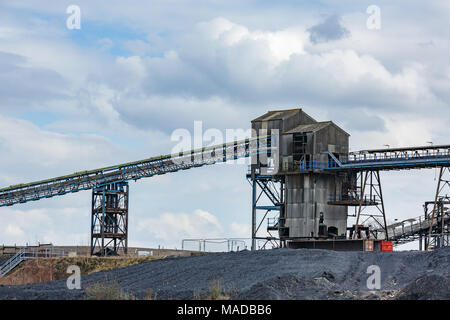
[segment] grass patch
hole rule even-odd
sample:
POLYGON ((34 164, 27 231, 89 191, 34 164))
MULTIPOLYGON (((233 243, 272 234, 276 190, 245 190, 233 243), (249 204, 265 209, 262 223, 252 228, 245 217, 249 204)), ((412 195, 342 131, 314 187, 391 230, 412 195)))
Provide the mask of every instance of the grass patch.
MULTIPOLYGON (((85 295, 85 300, 139 300, 134 294, 124 291, 120 286, 116 280, 111 282, 97 282, 92 284, 88 286, 84 289, 85 295)), ((144 295, 143 300, 156 300, 158 294, 151 289, 148 289, 144 295)))
POLYGON ((97 272, 102 271, 125 267, 149 261, 156 260, 160 258, 151 256, 145 257, 137 257, 123 256, 121 257, 71 257, 49 258, 35 259, 24 261, 9 274, 0 279, 0 285, 20 285, 65 279, 71 275, 67 273, 67 268, 72 265, 80 266, 81 274, 85 275, 97 272))
POLYGON ((133 295, 122 290, 117 282, 104 283, 95 283, 85 288, 86 300, 137 300, 133 295))
POLYGON ((231 295, 232 295, 238 291, 234 289, 224 290, 223 284, 221 279, 212 280, 209 284, 207 293, 203 295, 196 293, 194 295, 194 299, 197 300, 229 300, 231 295))

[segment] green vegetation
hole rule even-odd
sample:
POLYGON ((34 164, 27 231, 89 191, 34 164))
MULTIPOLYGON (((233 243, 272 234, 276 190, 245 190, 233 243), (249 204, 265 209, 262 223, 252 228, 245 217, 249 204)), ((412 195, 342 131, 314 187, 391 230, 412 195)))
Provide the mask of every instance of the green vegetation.
POLYGON ((126 257, 73 257, 47 258, 28 260, 23 262, 8 275, 0 279, 0 285, 20 285, 65 279, 71 275, 67 273, 67 268, 72 265, 76 265, 80 267, 82 275, 134 265, 140 263, 159 259, 159 257, 147 256, 149 257, 126 257))
POLYGON ((236 288, 231 288, 227 290, 224 290, 221 279, 216 279, 212 281, 211 281, 209 285, 209 288, 207 293, 203 295, 199 293, 195 293, 194 295, 194 299, 197 300, 229 300, 231 296, 237 292, 236 288))
POLYGON ((122 290, 117 282, 112 282, 108 283, 95 283, 85 288, 86 300, 136 300, 135 296, 122 290))
MULTIPOLYGON (((88 300, 139 300, 136 296, 131 293, 127 292, 120 288, 120 286, 116 280, 111 282, 98 282, 88 286, 84 289, 85 293, 85 299, 88 300)), ((143 299, 144 300, 156 300, 157 294, 150 289, 148 289, 143 299)))

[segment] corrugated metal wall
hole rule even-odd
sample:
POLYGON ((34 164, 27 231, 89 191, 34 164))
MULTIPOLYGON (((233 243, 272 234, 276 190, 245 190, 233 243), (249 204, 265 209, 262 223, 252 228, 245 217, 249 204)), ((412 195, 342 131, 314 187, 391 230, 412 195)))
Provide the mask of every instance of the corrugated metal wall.
MULTIPOLYGON (((289 227, 289 238, 318 236, 318 231, 320 212, 324 213, 324 223, 329 227, 337 227, 339 235, 345 235, 347 224, 347 207, 327 205, 331 195, 340 194, 344 177, 329 174, 309 173, 300 173, 298 168, 293 167, 293 135, 284 133, 301 125, 315 123, 317 122, 302 111, 293 112, 284 113, 288 116, 272 115, 267 117, 268 121, 256 121, 252 122, 252 128, 257 130, 264 129, 280 129, 280 170, 285 176, 286 199, 284 216, 285 220, 285 227, 289 227), (287 164, 289 164, 289 170, 287 170, 287 164)), ((328 161, 328 156, 321 153, 325 151, 330 151, 338 154, 341 159, 348 156, 349 136, 333 124, 329 124, 317 131, 307 133, 306 153, 311 155, 311 160, 320 161, 328 161)))

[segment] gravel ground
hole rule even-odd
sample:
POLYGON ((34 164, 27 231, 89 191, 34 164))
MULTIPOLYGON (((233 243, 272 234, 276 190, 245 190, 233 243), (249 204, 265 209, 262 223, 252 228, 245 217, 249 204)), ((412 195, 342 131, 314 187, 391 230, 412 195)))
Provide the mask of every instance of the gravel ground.
POLYGON ((144 298, 150 290, 157 294, 156 299, 193 299, 206 296, 213 284, 219 282, 225 294, 234 299, 450 299, 450 284, 449 275, 450 247, 428 252, 340 252, 324 250, 300 249, 282 249, 252 252, 226 253, 187 257, 171 258, 147 262, 123 268, 100 272, 82 277, 82 290, 68 290, 65 280, 22 286, 0 286, 0 299, 82 299, 86 297, 84 289, 96 283, 114 282, 125 292, 131 293, 138 298, 144 298), (371 265, 378 265, 381 271, 381 289, 373 291, 367 290, 367 268, 371 265))

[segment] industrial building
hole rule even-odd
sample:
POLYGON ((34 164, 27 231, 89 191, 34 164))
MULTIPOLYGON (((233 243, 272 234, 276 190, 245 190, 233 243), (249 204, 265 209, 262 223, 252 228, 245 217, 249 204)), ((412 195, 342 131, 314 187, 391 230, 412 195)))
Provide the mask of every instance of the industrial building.
POLYGON ((128 250, 128 223, 129 181, 210 165, 246 157, 251 158, 251 166, 246 176, 252 186, 252 250, 257 249, 256 242, 260 240, 275 247, 310 248, 323 248, 339 250, 379 250, 389 246, 388 240, 397 244, 420 239, 420 247, 426 249, 449 245, 450 236, 449 225, 449 210, 444 205, 450 203, 449 192, 445 193, 445 187, 450 187, 450 178, 446 180, 445 173, 450 174, 450 145, 424 146, 367 150, 349 152, 349 133, 331 121, 318 122, 300 108, 296 109, 270 111, 251 121, 253 137, 246 139, 174 154, 163 155, 151 158, 24 184, 15 185, 0 189, 0 208, 86 190, 92 190, 91 233, 91 255, 115 255, 128 250), (387 226, 380 175, 380 171, 412 169, 439 168, 440 172, 435 200, 426 202, 424 215, 387 226), (349 218, 355 221, 350 226, 349 218))
POLYGON ((441 203, 447 203, 439 186, 434 209, 425 213, 423 217, 409 219, 406 230, 404 222, 396 225, 387 225, 381 184, 380 171, 441 167, 441 179, 448 165, 450 146, 434 146, 349 152, 349 134, 331 121, 319 122, 300 109, 270 111, 252 121, 252 131, 261 136, 269 135, 272 137, 270 154, 272 158, 276 153, 276 168, 267 169, 269 165, 265 157, 261 158, 261 152, 257 153, 247 176, 252 185, 252 246, 255 250, 257 240, 265 240, 273 246, 282 246, 344 250, 363 249, 367 243, 373 251, 383 249, 383 245, 391 246, 388 240, 393 240, 397 243, 419 239, 421 248, 435 244, 448 245, 448 213, 443 212, 441 203), (267 220, 267 235, 259 236, 258 231, 263 228, 263 220, 267 220), (425 237, 439 229, 440 237, 425 237), (356 222, 349 227, 349 217, 353 217, 356 222), (262 204, 264 198, 269 201, 262 204), (436 212, 436 220, 432 217, 436 212))
MULTIPOLYGON (((272 134, 272 130, 277 129, 279 133, 279 164, 278 173, 284 181, 285 197, 279 220, 280 236, 287 239, 319 237, 319 221, 322 216, 323 221, 334 234, 345 238, 347 225, 347 207, 330 205, 328 203, 330 194, 340 194, 344 180, 344 176, 334 173, 326 173, 307 172, 300 174, 299 170, 300 164, 317 162, 330 160, 328 155, 323 151, 330 151, 339 159, 347 159, 349 150, 349 134, 332 122, 318 122, 300 109, 272 111, 252 121, 252 129, 257 131, 268 130, 268 135, 272 134)), ((254 165, 253 170, 257 170, 258 165, 254 165)))

